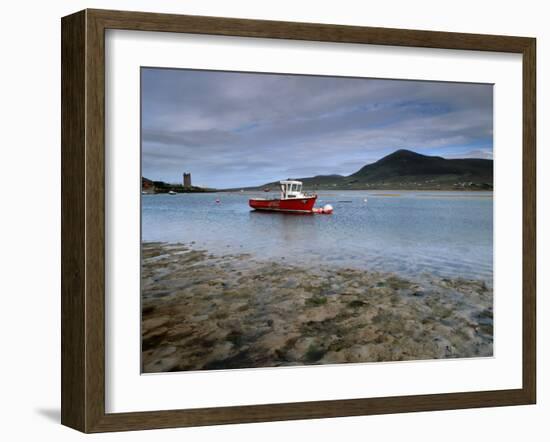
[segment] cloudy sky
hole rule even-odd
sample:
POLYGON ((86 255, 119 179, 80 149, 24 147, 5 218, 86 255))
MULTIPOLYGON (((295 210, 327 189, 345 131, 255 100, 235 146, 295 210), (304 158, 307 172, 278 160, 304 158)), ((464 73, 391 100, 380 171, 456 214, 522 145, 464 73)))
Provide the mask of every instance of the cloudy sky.
POLYGON ((146 178, 180 183, 184 171, 192 172, 193 184, 218 188, 253 186, 276 180, 327 174, 348 175, 398 149, 409 149, 426 155, 437 155, 447 158, 492 158, 493 94, 491 85, 268 74, 147 68, 142 68, 142 173, 146 178))

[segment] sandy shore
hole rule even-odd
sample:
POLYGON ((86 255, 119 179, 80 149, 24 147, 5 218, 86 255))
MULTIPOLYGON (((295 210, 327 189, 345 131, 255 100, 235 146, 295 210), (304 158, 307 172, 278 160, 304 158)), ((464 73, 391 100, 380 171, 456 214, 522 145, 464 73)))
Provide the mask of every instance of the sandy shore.
POLYGON ((297 267, 280 262, 258 261, 247 255, 214 256, 186 245, 176 244, 144 243, 142 247, 142 370, 146 373, 189 370, 241 368, 343 363, 491 356, 493 351, 493 291, 482 281, 425 277, 416 281, 402 279, 392 274, 369 272, 349 268, 297 267))

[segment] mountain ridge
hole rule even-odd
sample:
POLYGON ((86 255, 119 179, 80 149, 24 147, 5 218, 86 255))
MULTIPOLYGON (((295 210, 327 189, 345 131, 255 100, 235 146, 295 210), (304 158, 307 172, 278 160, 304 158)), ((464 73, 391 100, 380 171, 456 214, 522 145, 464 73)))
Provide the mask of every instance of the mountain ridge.
MULTIPOLYGON (((436 190, 493 190, 493 160, 476 158, 448 159, 438 156, 423 155, 413 151, 404 149, 399 149, 373 163, 367 164, 355 172, 346 176, 334 174, 330 175, 319 175, 311 177, 294 178, 303 182, 305 190, 326 190, 330 189, 351 190, 383 189, 436 190)), ((276 186, 278 182, 272 182, 259 186, 246 188, 250 190, 257 190, 276 186)))

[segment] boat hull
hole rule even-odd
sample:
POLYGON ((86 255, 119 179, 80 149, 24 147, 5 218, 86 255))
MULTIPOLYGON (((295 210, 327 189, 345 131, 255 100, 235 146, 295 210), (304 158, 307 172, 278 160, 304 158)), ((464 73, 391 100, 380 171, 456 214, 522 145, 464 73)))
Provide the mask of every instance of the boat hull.
POLYGON ((255 210, 281 212, 298 213, 313 213, 313 207, 318 196, 313 196, 311 197, 307 197, 292 199, 249 199, 249 206, 255 210))

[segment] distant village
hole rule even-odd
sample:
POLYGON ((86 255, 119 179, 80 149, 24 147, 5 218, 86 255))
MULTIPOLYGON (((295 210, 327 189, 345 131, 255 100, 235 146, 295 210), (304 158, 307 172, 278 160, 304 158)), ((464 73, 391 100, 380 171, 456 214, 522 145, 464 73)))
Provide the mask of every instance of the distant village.
POLYGON ((180 184, 167 183, 163 181, 154 181, 142 176, 142 194, 149 194, 174 193, 200 193, 213 192, 216 190, 192 185, 191 173, 184 172, 183 175, 182 183, 180 184))

